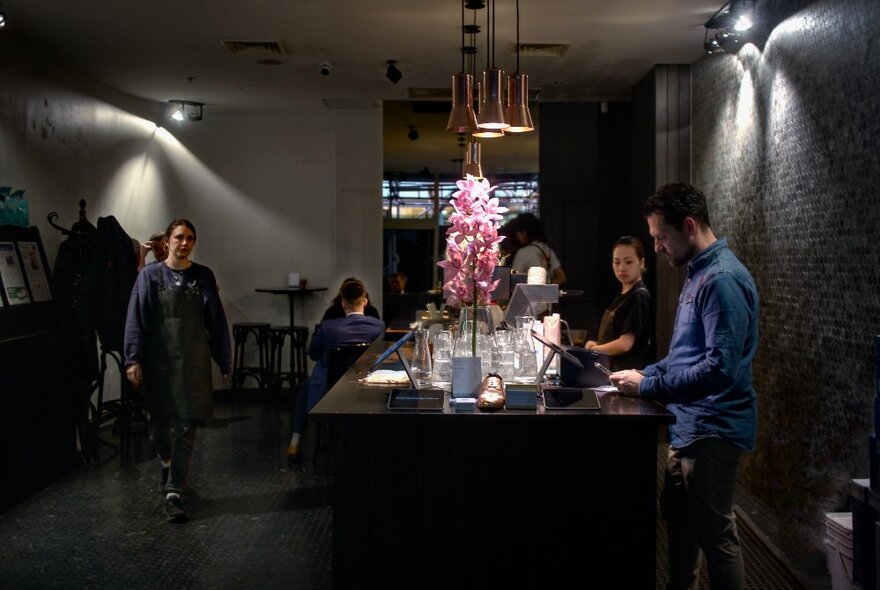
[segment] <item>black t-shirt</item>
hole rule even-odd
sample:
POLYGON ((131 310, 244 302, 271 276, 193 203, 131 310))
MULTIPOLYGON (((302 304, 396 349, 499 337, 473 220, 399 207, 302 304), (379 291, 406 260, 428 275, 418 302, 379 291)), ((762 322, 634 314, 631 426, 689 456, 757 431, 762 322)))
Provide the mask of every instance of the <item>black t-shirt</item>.
POLYGON ((613 340, 625 333, 633 333, 636 337, 632 348, 629 352, 611 357, 612 370, 633 369, 642 369, 648 362, 649 343, 652 337, 652 296, 641 280, 631 290, 624 294, 618 294, 607 309, 615 311, 613 321, 613 340))

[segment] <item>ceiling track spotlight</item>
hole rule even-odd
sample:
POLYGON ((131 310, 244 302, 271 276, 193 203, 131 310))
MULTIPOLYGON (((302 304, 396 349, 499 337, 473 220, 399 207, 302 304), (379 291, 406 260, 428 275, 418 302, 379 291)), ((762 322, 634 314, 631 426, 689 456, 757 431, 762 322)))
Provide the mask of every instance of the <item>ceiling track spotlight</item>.
POLYGON ((402 78, 402 72, 396 66, 397 60, 387 60, 387 67, 386 76, 393 84, 397 84, 402 78))
POLYGON ((6 25, 7 21, 5 11, 4 13, 1 9, 0 12, 0 29, 4 28, 6 25))
POLYGON ((410 124, 408 126, 410 130, 407 134, 407 136, 411 141, 415 141, 419 139, 420 135, 415 126, 410 124))
POLYGON ((168 101, 170 105, 168 113, 169 118, 177 122, 190 121, 200 121, 203 117, 203 109, 204 103, 191 101, 174 99, 168 101))
POLYGON ((745 33, 753 26, 755 19, 755 6, 756 0, 729 0, 705 23, 704 50, 711 54, 730 52, 735 52, 741 46, 745 33), (714 34, 709 33, 714 30, 714 34))

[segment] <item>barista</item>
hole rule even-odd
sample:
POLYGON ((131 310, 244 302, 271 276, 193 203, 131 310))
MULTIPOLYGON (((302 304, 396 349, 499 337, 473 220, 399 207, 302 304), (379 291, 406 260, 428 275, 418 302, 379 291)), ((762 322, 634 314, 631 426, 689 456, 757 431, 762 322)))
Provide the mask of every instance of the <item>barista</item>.
POLYGON ((632 236, 622 236, 613 244, 612 267, 616 277, 621 285, 621 292, 613 300, 604 313, 600 322, 597 340, 591 340, 586 343, 586 348, 609 355, 613 371, 631 368, 638 369, 647 364, 652 324, 652 296, 641 280, 645 267, 645 259, 643 243, 637 238, 632 236))

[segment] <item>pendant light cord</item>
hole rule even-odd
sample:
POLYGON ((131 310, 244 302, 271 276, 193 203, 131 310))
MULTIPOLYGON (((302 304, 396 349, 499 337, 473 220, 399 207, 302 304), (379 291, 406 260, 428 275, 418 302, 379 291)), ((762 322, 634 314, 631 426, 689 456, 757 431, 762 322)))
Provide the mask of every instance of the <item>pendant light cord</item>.
POLYGON ((487 2, 487 38, 487 69, 490 69, 492 67, 491 58, 491 33, 492 33, 490 20, 491 14, 491 4, 487 2))
POLYGON ((495 26, 496 6, 495 0, 492 0, 491 4, 492 8, 492 63, 492 68, 495 69, 495 44, 496 30, 495 26))
POLYGON ((473 26, 470 38, 470 44, 474 51, 469 56, 469 72, 472 76, 475 84, 476 82, 476 42, 475 32, 477 27, 477 12, 473 10, 473 26))
POLYGON ((520 66, 520 19, 519 4, 519 0, 516 0, 516 74, 520 73, 519 72, 520 66))
POLYGON ((465 72, 465 49, 464 51, 465 43, 464 16, 464 4, 465 0, 462 0, 461 7, 461 45, 460 49, 461 53, 461 73, 464 74, 465 72))

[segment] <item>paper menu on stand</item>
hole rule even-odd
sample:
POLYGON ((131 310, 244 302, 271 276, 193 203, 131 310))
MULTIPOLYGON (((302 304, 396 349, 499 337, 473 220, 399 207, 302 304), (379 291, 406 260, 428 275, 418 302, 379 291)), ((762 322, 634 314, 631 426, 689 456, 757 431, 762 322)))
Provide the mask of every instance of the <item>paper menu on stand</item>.
POLYGON ((13 242, 0 242, 0 276, 10 305, 29 303, 30 300, 15 250, 13 242))
POLYGON ((24 262, 25 274, 29 283, 34 302, 53 300, 46 273, 41 260, 38 246, 36 242, 18 242, 18 247, 21 257, 24 262))

